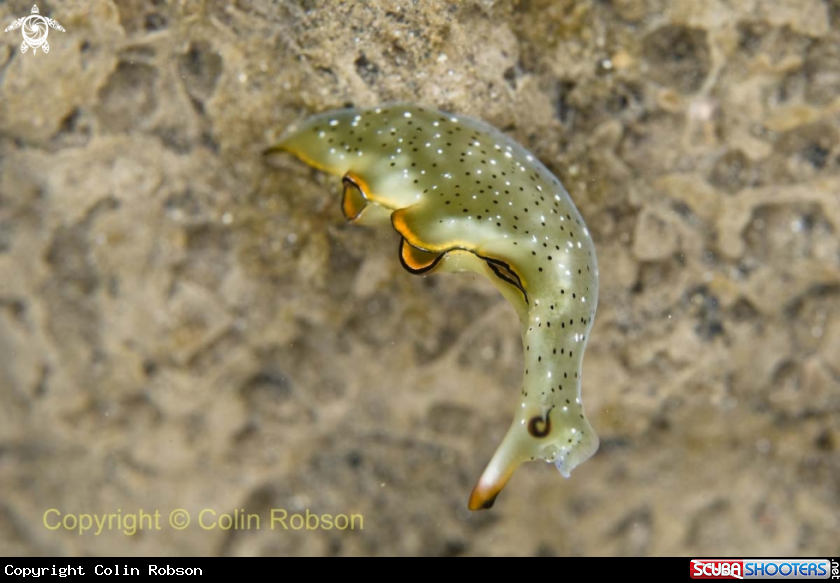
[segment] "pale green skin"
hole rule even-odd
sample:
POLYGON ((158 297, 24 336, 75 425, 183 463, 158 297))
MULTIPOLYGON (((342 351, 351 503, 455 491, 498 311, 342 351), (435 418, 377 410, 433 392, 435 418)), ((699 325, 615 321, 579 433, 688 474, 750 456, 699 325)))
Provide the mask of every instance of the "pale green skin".
POLYGON ((561 182, 531 154, 500 131, 479 120, 415 105, 391 104, 380 108, 334 110, 310 118, 286 134, 271 151, 286 150, 319 169, 341 177, 349 172, 361 181, 370 205, 354 220, 365 225, 389 221, 412 247, 443 255, 433 271, 472 271, 487 275, 517 310, 521 322, 526 370, 513 424, 472 493, 470 509, 489 507, 516 467, 524 461, 539 459, 554 463, 564 476, 595 453, 600 442, 584 415, 580 400, 581 363, 598 302, 598 271, 594 246, 583 220, 561 182), (497 276, 479 256, 503 261, 519 276, 528 298, 515 286, 497 276), (538 423, 533 435, 528 423, 535 418, 543 419, 550 412, 551 429, 541 437, 543 425, 538 423))

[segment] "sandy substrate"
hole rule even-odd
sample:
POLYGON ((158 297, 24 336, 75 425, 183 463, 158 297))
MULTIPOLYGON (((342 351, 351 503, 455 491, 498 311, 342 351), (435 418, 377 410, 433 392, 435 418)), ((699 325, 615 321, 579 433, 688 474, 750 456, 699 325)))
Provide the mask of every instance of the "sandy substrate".
MULTIPOLYGON (((49 32, 50 54, 20 54, 20 31, 0 36, 0 555, 325 555, 840 555, 840 1, 830 0, 393 1, 70 1, 38 3, 67 30, 49 32), (290 159, 269 166, 260 154, 286 127, 310 114, 347 104, 366 106, 405 99, 483 118, 527 146, 565 182, 595 239, 601 276, 601 300, 583 367, 583 403, 603 445, 565 481, 552 466, 535 462, 520 468, 491 511, 471 514, 465 506, 470 490, 510 424, 523 370, 522 350, 515 313, 488 281, 469 275, 410 276, 397 261, 397 233, 345 224, 339 211, 339 182, 290 159), (159 524, 130 535, 113 522, 98 535, 54 527, 63 516, 136 514, 160 512, 159 524), (271 530, 272 512, 363 515, 363 529, 271 530), (234 511, 262 518, 225 531, 214 519, 234 511), (176 509, 186 510, 192 523, 181 531, 168 522, 176 509)), ((32 0, 0 4, 0 26, 30 13, 32 0)))

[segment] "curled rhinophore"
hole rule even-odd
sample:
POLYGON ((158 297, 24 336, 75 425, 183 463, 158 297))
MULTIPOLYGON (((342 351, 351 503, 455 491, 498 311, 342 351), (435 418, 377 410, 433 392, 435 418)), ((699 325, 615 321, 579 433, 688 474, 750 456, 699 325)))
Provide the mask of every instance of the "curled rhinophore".
POLYGON ((587 227, 563 185, 539 160, 502 132, 477 119, 416 105, 394 104, 375 108, 334 110, 311 117, 285 134, 267 153, 287 151, 315 168, 343 178, 341 208, 347 220, 359 224, 390 223, 400 236, 399 257, 404 268, 412 274, 471 271, 486 275, 515 308, 520 318, 525 361, 524 377, 512 425, 472 491, 468 507, 473 510, 490 508, 516 468, 524 462, 539 459, 555 464, 564 477, 595 453, 600 441, 585 416, 580 397, 582 359, 598 303, 598 270, 594 246, 587 227))

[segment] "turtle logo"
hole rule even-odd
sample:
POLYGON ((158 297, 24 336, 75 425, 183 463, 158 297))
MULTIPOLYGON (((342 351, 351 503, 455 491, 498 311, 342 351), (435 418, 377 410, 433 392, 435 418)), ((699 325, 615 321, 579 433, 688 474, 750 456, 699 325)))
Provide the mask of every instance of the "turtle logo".
POLYGON ((22 33, 24 40, 21 46, 21 52, 25 54, 30 46, 33 50, 34 55, 40 47, 44 53, 49 53, 49 46, 47 39, 49 27, 64 32, 66 31, 56 20, 40 15, 37 5, 33 5, 32 12, 29 16, 20 18, 11 23, 4 31, 7 32, 23 27, 22 33))

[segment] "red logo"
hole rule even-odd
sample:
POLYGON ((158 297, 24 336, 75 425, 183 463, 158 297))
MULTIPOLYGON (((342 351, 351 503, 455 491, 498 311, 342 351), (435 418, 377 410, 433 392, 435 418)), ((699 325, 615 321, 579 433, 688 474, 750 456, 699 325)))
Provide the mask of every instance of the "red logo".
POLYGON ((744 573, 744 568, 743 561, 737 560, 699 560, 691 560, 690 575, 692 579, 743 579, 744 573))

